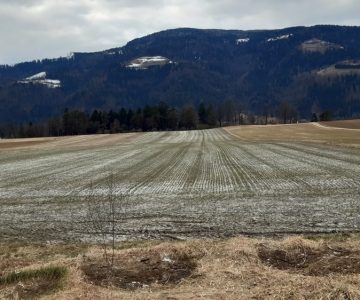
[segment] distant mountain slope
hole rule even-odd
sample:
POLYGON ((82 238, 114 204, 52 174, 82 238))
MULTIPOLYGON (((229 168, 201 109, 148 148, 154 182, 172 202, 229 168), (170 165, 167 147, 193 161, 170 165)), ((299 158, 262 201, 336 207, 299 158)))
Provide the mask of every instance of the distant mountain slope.
POLYGON ((275 30, 240 31, 236 30, 204 30, 185 28, 162 31, 132 41, 123 47, 94 53, 73 53, 70 57, 22 63, 14 66, 0 66, 0 123, 11 122, 36 121, 61 113, 65 107, 85 110, 100 109, 110 109, 117 110, 121 107, 135 108, 164 101, 176 107, 189 103, 197 105, 202 101, 215 104, 230 97, 245 111, 258 114, 268 111, 275 114, 281 102, 286 101, 295 107, 300 117, 310 118, 312 112, 329 110, 337 117, 360 117, 360 66, 357 62, 360 58, 360 27, 328 26, 315 26, 313 27, 297 27, 275 30), (28 80, 37 74, 46 74, 46 79, 28 80))

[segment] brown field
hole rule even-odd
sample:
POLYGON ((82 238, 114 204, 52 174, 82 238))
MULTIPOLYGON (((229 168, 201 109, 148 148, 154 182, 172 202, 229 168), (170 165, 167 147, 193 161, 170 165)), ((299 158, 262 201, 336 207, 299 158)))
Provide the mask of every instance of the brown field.
POLYGON ((360 128, 360 120, 353 120, 349 121, 326 122, 320 124, 316 123, 292 124, 282 125, 266 125, 244 126, 226 127, 226 131, 244 141, 263 142, 275 142, 316 143, 353 147, 360 147, 360 130, 353 130, 345 129, 347 128, 351 128, 355 129, 360 128), (332 127, 345 126, 347 127, 345 128, 332 128, 332 127))
POLYGON ((327 127, 343 128, 350 129, 360 129, 360 119, 357 119, 353 120, 345 120, 339 121, 321 122, 320 124, 327 127))
POLYGON ((357 235, 335 235, 323 237, 291 237, 280 240, 260 239, 241 237, 221 241, 197 240, 187 242, 169 243, 147 242, 118 244, 115 254, 115 264, 112 273, 108 271, 108 276, 100 277, 102 250, 94 246, 60 245, 28 245, 12 244, 0 245, 1 269, 0 276, 14 270, 27 270, 50 266, 66 267, 68 271, 61 287, 53 290, 37 280, 25 281, 18 283, 0 285, 0 299, 12 299, 25 298, 30 295, 35 298, 50 299, 189 299, 342 299, 360 299, 360 241, 357 235), (91 266, 95 272, 90 279, 87 275, 89 271, 83 266, 91 266), (166 270, 166 277, 159 277, 159 270, 166 270), (105 283, 112 278, 117 280, 110 286, 105 283), (138 268, 144 270, 141 274, 137 273, 138 268), (182 264, 182 270, 176 267, 182 264), (186 264, 191 259, 191 264, 186 264))
POLYGON ((107 146, 127 143, 139 137, 143 133, 127 133, 123 134, 112 134, 94 135, 72 136, 56 137, 36 138, 14 139, 0 139, 0 151, 2 150, 25 149, 23 150, 46 149, 56 149, 77 148, 81 147, 83 148, 92 147, 107 146))
MULTIPOLYGON (((331 129, 360 129, 360 119, 348 120, 314 123, 299 124, 277 125, 271 125, 265 126, 261 125, 239 126, 228 127, 224 129, 234 136, 242 140, 248 141, 277 142, 286 142, 291 141, 298 142, 321 143, 339 145, 360 147, 360 135, 358 131, 351 132, 344 130, 328 130, 331 129)), ((108 146, 122 144, 130 142, 140 137, 143 133, 128 133, 124 134, 113 134, 93 135, 75 136, 55 137, 35 138, 13 139, 0 139, 0 150, 25 149, 23 150, 40 149, 61 149, 81 147, 89 147, 108 146)))

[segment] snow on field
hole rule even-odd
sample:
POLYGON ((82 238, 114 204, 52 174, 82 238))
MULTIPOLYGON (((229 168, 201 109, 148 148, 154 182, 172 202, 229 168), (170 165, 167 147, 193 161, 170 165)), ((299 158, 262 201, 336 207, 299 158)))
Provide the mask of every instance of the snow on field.
POLYGON ((241 38, 236 40, 236 44, 240 44, 247 43, 250 41, 250 38, 241 38))
POLYGON ((127 66, 127 68, 142 69, 147 69, 148 67, 155 66, 159 66, 172 63, 172 61, 165 57, 161 56, 145 56, 147 57, 142 57, 132 60, 127 66))
POLYGON ((47 75, 46 72, 41 72, 39 73, 34 75, 26 78, 26 80, 34 80, 45 79, 47 75))
POLYGON ((283 35, 276 37, 267 39, 267 42, 273 42, 275 41, 288 39, 292 36, 294 35, 292 34, 285 34, 287 35, 283 35))
POLYGON ((52 79, 47 79, 47 73, 45 72, 41 72, 26 78, 23 80, 18 81, 18 83, 27 84, 31 83, 35 84, 39 84, 44 85, 50 88, 57 88, 61 87, 61 82, 60 80, 52 79))
POLYGON ((81 148, 70 148, 38 149, 0 152, 0 235, 9 236, 20 234, 26 238, 49 239, 82 238, 83 231, 75 229, 84 215, 84 198, 91 193, 100 199, 107 194, 109 173, 113 173, 114 195, 126 195, 119 234, 124 238, 146 238, 143 231, 150 232, 152 237, 160 237, 167 234, 189 237, 196 237, 216 234, 225 235, 247 232, 251 233, 270 232, 325 232, 341 230, 360 230, 360 150, 333 146, 299 143, 265 143, 240 141, 220 128, 215 130, 150 133, 143 134, 128 142, 104 146, 81 148))

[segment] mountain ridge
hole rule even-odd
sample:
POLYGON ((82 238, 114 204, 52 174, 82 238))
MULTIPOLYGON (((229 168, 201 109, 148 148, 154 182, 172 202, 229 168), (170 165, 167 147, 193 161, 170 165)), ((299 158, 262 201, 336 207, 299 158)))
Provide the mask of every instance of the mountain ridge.
POLYGON ((235 30, 180 28, 164 30, 130 41, 125 46, 94 52, 74 52, 72 56, 38 61, 20 63, 13 66, 0 66, 0 123, 37 121, 58 115, 66 108, 88 111, 95 109, 118 110, 122 107, 135 108, 164 101, 173 106, 181 106, 188 103, 196 106, 203 102, 216 104, 228 98, 232 98, 244 112, 259 114, 266 110, 275 115, 281 102, 288 101, 302 118, 309 118, 312 112, 330 110, 336 118, 356 117, 360 115, 358 72, 351 73, 343 70, 336 76, 336 66, 332 71, 335 76, 318 76, 317 72, 332 66, 340 65, 343 61, 360 59, 360 26, 317 25, 310 27, 300 26, 271 30, 235 30), (22 84, 18 82, 44 71, 49 77, 61 81, 61 87, 52 89, 36 84, 22 84), (126 68, 130 62, 143 57, 161 57, 176 63, 151 66, 144 69, 126 68), (312 44, 306 47, 312 51, 305 51, 304 43, 312 40, 312 44))

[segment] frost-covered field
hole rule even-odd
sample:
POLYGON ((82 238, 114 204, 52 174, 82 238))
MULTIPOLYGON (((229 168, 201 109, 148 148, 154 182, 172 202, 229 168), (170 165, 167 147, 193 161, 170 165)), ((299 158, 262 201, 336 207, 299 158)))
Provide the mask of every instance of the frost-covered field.
POLYGON ((305 143, 268 142, 240 140, 220 128, 215 130, 140 134, 123 140, 114 137, 117 142, 90 146, 84 141, 84 147, 46 147, 46 143, 36 147, 0 151, 0 236, 12 238, 17 237, 38 240, 86 239, 85 230, 87 205, 84 200, 89 193, 89 184, 93 186, 91 193, 101 196, 107 193, 108 175, 113 173, 114 195, 126 195, 126 200, 122 202, 117 229, 119 236, 123 238, 140 238, 226 236, 241 233, 265 234, 270 233, 360 231, 360 149, 356 148, 305 143))

